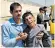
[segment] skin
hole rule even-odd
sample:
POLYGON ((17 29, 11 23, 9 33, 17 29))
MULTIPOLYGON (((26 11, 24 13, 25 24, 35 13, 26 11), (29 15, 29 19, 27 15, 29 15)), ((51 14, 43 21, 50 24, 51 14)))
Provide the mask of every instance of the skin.
POLYGON ((26 17, 25 20, 26 24, 29 26, 31 27, 29 28, 34 28, 36 24, 35 23, 34 17, 30 15, 26 17))
POLYGON ((11 13, 13 16, 14 20, 18 25, 20 23, 20 19, 22 12, 22 7, 20 6, 18 6, 14 7, 13 13, 12 11, 11 13))
POLYGON ((47 11, 47 8, 43 9, 46 11, 47 11))
POLYGON ((44 13, 43 9, 42 11, 41 9, 40 13, 44 13))

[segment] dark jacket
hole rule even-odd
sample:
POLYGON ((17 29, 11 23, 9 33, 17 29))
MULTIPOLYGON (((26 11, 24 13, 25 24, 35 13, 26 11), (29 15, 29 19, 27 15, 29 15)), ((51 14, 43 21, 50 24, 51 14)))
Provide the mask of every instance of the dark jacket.
POLYGON ((42 24, 43 22, 43 15, 39 14, 37 16, 37 24, 42 24))
MULTIPOLYGON (((40 24, 36 25, 42 30, 43 30, 44 35, 42 39, 43 46, 46 47, 51 47, 51 38, 49 34, 48 35, 48 31, 47 33, 46 30, 42 27, 44 26, 40 24)), ((26 40, 25 41, 26 45, 24 46, 28 47, 32 47, 32 43, 31 45, 28 44, 31 43, 33 42, 34 38, 33 36, 31 39, 32 40, 29 40, 30 38, 29 34, 31 33, 29 33, 31 29, 27 26, 27 28, 23 31, 25 32, 29 35, 28 36, 26 40)), ((40 32, 41 32, 41 31, 40 30, 40 32)), ((35 34, 36 34, 36 33, 35 32, 35 34)), ((34 34, 33 33, 33 35, 34 35, 34 34)))

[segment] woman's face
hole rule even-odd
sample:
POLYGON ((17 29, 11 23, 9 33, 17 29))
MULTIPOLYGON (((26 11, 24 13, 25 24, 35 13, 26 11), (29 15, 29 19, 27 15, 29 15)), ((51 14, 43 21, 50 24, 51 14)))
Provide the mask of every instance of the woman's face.
POLYGON ((34 17, 31 15, 27 15, 29 16, 25 17, 25 23, 29 26, 31 27, 31 25, 32 27, 35 22, 34 17))

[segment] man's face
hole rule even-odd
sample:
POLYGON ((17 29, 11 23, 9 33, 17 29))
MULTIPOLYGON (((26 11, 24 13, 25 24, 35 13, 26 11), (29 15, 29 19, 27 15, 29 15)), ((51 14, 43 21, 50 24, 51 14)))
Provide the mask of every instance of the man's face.
POLYGON ((42 11, 41 9, 41 13, 44 13, 43 9, 42 11))
POLYGON ((16 6, 13 11, 12 14, 15 19, 20 19, 22 12, 22 7, 20 6, 16 6))
POLYGON ((35 21, 34 22, 34 17, 32 15, 28 15, 30 16, 25 17, 25 23, 29 26, 33 26, 33 25, 35 21))
POLYGON ((47 11, 47 8, 43 9, 46 11, 47 11))

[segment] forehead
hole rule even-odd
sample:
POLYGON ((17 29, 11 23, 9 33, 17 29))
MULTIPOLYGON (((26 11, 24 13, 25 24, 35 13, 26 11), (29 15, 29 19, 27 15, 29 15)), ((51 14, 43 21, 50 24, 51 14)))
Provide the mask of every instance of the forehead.
POLYGON ((24 18, 26 19, 34 17, 31 15, 28 15, 28 16, 24 18))
POLYGON ((15 5, 14 10, 21 10, 23 8, 20 6, 16 6, 15 5))

